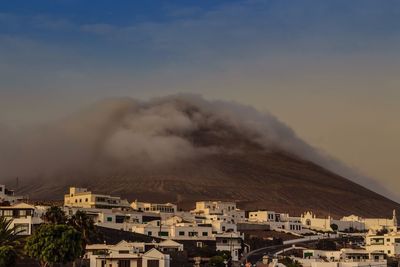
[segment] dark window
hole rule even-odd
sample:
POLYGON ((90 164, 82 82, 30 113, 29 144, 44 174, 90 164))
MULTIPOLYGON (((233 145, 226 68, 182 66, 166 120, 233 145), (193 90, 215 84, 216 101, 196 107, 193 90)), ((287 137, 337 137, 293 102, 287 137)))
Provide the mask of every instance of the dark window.
POLYGON ((204 232, 203 231, 202 236, 208 236, 208 232, 204 232))
POLYGON ((118 223, 123 223, 125 220, 125 216, 117 215, 115 220, 117 224, 118 223))
POLYGON ((169 233, 165 231, 160 231, 159 234, 159 236, 169 236, 169 233))
POLYGON ((185 232, 184 231, 180 231, 179 234, 179 236, 184 236, 185 234, 185 232))
POLYGON ((149 267, 159 267, 159 260, 148 260, 147 265, 149 267))
POLYGON ((128 267, 132 266, 130 264, 130 260, 118 260, 118 266, 121 267, 128 267))

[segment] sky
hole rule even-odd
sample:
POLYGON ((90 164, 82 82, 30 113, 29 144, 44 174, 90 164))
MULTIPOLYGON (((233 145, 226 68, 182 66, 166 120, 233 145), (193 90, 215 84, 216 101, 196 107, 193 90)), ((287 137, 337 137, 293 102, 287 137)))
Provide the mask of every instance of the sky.
POLYGON ((0 1, 0 125, 12 127, 57 119, 98 100, 109 97, 126 96, 142 99, 178 93, 197 93, 208 99, 220 99, 242 103, 273 114, 292 127, 301 138, 366 175, 375 179, 390 191, 395 199, 400 200, 400 122, 400 0, 292 0, 168 1, 44 0, 30 1, 0 1))

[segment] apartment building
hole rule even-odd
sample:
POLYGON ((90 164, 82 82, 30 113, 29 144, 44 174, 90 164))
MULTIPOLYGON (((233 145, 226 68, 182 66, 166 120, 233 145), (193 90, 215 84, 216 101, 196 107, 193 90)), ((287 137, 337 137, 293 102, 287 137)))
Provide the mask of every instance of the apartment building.
POLYGON ((126 199, 122 199, 119 197, 102 194, 93 193, 84 188, 70 187, 69 194, 64 195, 64 207, 90 208, 94 208, 109 209, 114 208, 129 209, 130 207, 129 203, 126 199))
POLYGON ((248 217, 249 222, 254 222, 268 224, 272 230, 281 230, 291 232, 300 233, 304 233, 305 231, 302 224, 300 217, 292 217, 286 213, 279 213, 272 211, 268 211, 261 210, 249 212, 249 219, 248 217))
POLYGON ((201 202, 196 202, 196 206, 195 210, 190 211, 194 214, 201 215, 225 215, 232 219, 235 223, 242 222, 246 221, 245 215, 245 211, 243 210, 238 209, 235 202, 219 201, 199 201, 201 202))
POLYGON ((389 256, 394 257, 400 256, 400 233, 396 231, 391 232, 383 235, 378 235, 376 232, 370 231, 367 235, 365 239, 366 247, 367 250, 376 251, 383 253, 384 253, 389 256))

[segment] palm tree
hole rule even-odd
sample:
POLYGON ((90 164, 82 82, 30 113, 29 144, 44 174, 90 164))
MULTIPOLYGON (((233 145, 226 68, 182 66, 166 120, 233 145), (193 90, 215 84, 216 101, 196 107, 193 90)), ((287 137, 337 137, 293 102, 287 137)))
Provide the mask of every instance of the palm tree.
POLYGON ((18 240, 22 237, 18 234, 24 230, 23 229, 19 229, 15 227, 11 227, 12 219, 7 218, 3 216, 0 216, 0 267, 7 266, 14 266, 17 255, 16 248, 19 244, 18 240))
POLYGON ((14 246, 18 244, 18 240, 22 236, 18 235, 24 230, 14 227, 11 227, 12 221, 12 219, 9 219, 3 216, 0 216, 0 246, 14 246))
POLYGON ((58 206, 53 206, 49 208, 48 208, 46 212, 43 216, 43 221, 44 219, 45 223, 56 224, 65 224, 66 222, 66 216, 64 211, 58 206))
POLYGON ((82 237, 82 254, 80 258, 80 261, 81 261, 85 253, 86 245, 98 234, 92 218, 88 216, 86 212, 78 210, 76 213, 69 218, 67 223, 81 233, 82 237))

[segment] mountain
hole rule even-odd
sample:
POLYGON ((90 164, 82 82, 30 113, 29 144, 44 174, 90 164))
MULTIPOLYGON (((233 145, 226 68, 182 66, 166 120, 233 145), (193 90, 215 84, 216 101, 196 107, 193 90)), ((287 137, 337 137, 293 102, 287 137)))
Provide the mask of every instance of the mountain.
MULTIPOLYGON (((385 216, 390 217, 393 209, 398 209, 400 205, 372 191, 321 166, 330 161, 319 154, 308 145, 298 139, 292 131, 273 117, 263 117, 250 108, 218 102, 210 103, 204 100, 181 97, 175 97, 156 100, 146 104, 125 100, 113 100, 112 104, 102 103, 88 113, 75 115, 85 124, 76 123, 76 119, 70 118, 62 123, 64 131, 70 133, 69 138, 56 139, 58 143, 73 139, 73 144, 80 142, 86 145, 75 152, 78 164, 66 157, 60 158, 59 162, 69 162, 58 169, 53 168, 59 161, 53 160, 51 171, 43 171, 28 179, 21 179, 18 190, 19 194, 29 194, 31 199, 61 199, 70 186, 88 187, 91 191, 121 196, 133 200, 160 202, 173 202, 184 208, 192 208, 197 200, 233 200, 239 202, 239 207, 250 210, 265 209, 298 214, 307 210, 312 210, 320 214, 337 216, 355 214, 363 216, 385 216), (86 147, 92 141, 95 145, 86 147), (80 154, 91 155, 86 158, 80 154)), ((52 156, 56 159, 64 150, 60 150, 52 156)), ((64 153, 72 153, 69 149, 64 153)), ((65 147, 73 146, 66 143, 65 147)))

